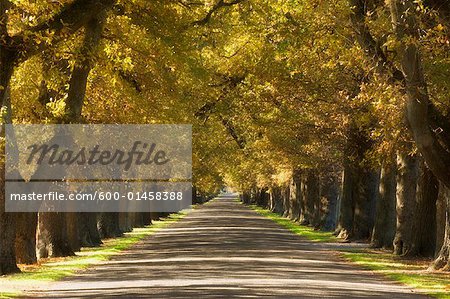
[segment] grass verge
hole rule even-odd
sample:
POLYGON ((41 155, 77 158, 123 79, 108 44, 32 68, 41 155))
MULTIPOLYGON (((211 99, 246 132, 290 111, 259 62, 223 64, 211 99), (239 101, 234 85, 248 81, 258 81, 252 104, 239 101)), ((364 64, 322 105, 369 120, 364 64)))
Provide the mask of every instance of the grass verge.
MULTIPOLYGON (((445 298, 450 299, 450 274, 445 272, 434 271, 427 271, 430 260, 419 260, 405 259, 394 255, 388 251, 356 248, 346 248, 340 249, 335 249, 342 257, 351 262, 359 265, 378 274, 384 275, 391 279, 414 288, 423 293, 438 298, 445 298)), ((330 232, 325 232, 301 225, 291 220, 262 208, 254 205, 250 205, 251 208, 260 214, 270 219, 298 235, 302 236, 311 241, 335 243, 340 241, 330 232)))
POLYGON ((436 298, 445 298, 450 299, 450 274, 445 272, 437 271, 427 271, 428 267, 431 261, 423 259, 406 259, 395 255, 387 251, 383 250, 360 249, 358 250, 348 250, 341 253, 346 259, 365 268, 386 276, 391 279, 399 282, 414 288, 421 292, 436 298))
POLYGON ((287 218, 285 218, 276 213, 270 211, 255 205, 250 205, 251 208, 263 216, 268 218, 286 228, 298 235, 305 237, 309 240, 319 242, 337 242, 338 240, 333 234, 332 232, 325 232, 316 230, 311 227, 301 225, 287 218))
POLYGON ((74 256, 70 257, 45 259, 34 265, 19 265, 22 271, 21 273, 0 277, 0 298, 13 298, 21 295, 22 290, 33 288, 39 286, 40 284, 55 281, 74 274, 92 265, 107 260, 132 246, 144 238, 183 218, 189 212, 183 211, 153 222, 152 224, 143 228, 136 228, 131 232, 125 233, 123 237, 104 240, 102 246, 90 248, 84 248, 74 256))

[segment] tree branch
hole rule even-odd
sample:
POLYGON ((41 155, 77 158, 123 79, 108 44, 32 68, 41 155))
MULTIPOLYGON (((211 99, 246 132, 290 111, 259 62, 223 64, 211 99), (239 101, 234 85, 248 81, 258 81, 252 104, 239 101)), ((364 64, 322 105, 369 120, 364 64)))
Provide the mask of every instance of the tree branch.
POLYGON ((87 81, 90 72, 93 66, 92 60, 95 52, 100 40, 105 18, 105 13, 100 14, 90 19, 85 26, 85 34, 83 44, 75 63, 69 83, 69 89, 66 101, 66 118, 69 122, 76 121, 80 118, 86 91, 87 81))
POLYGON ((228 132, 232 137, 235 141, 240 149, 244 149, 245 147, 245 143, 246 143, 244 139, 240 137, 239 136, 236 131, 235 128, 229 119, 226 119, 221 116, 219 116, 220 119, 223 125, 224 125, 228 132))
POLYGON ((224 7, 227 7, 238 4, 246 0, 234 0, 230 2, 226 2, 223 0, 219 0, 207 13, 204 18, 201 19, 193 22, 192 25, 197 26, 202 26, 207 24, 210 20, 213 14, 220 9, 224 7))
POLYGON ((212 87, 223 87, 222 92, 222 93, 215 101, 211 101, 204 104, 194 115, 197 118, 206 120, 213 111, 216 106, 216 104, 223 100, 225 95, 231 90, 235 88, 238 85, 242 83, 245 78, 246 74, 241 76, 231 76, 227 77, 224 81, 217 84, 209 85, 212 87))
POLYGON ((366 23, 366 6, 364 0, 348 0, 352 9, 351 20, 356 36, 358 43, 370 59, 375 63, 378 74, 388 74, 393 82, 397 82, 403 85, 405 79, 402 72, 390 61, 382 50, 380 45, 372 35, 369 28, 366 23))
POLYGON ((36 34, 45 37, 50 37, 54 39, 55 43, 59 42, 65 34, 72 34, 84 26, 94 17, 100 14, 104 11, 110 8, 115 4, 116 0, 75 0, 75 1, 63 7, 61 11, 50 19, 13 36, 8 40, 6 42, 6 46, 11 49, 16 49, 20 55, 20 60, 25 60, 46 48, 48 44, 40 42, 33 38, 29 38, 29 33, 36 34))
MULTIPOLYGON (((240 76, 231 76, 227 77, 224 81, 218 84, 210 85, 213 87, 223 87, 221 95, 215 100, 206 103, 193 115, 199 119, 204 119, 204 123, 214 111, 216 105, 224 99, 228 92, 232 90, 242 83, 246 75, 240 76)), ((240 149, 244 149, 245 145, 245 139, 240 137, 237 132, 231 121, 219 114, 218 116, 222 124, 238 145, 240 149)))

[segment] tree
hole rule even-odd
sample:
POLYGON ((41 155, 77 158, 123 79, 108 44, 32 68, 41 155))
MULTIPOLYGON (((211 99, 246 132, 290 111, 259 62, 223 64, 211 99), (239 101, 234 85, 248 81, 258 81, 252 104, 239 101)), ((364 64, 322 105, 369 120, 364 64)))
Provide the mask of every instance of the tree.
POLYGON ((392 158, 385 161, 381 170, 379 197, 377 202, 375 223, 374 226, 371 239, 371 246, 375 248, 392 248, 395 234, 396 224, 396 189, 397 185, 396 181, 397 169, 397 163, 392 158))

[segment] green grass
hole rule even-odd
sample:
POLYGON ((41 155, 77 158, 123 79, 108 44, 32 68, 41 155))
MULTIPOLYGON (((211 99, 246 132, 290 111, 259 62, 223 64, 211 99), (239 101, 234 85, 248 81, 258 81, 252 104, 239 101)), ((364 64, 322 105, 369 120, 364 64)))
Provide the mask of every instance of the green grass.
POLYGON ((250 207, 257 212, 262 215, 270 219, 293 232, 294 233, 302 236, 312 241, 319 242, 336 242, 338 239, 334 236, 332 232, 327 232, 316 230, 312 227, 304 226, 290 220, 268 210, 262 208, 255 205, 251 205, 250 207))
POLYGON ((151 235, 172 223, 178 221, 187 214, 186 210, 176 214, 172 214, 158 221, 153 221, 152 225, 141 228, 136 228, 131 232, 125 233, 123 237, 104 240, 102 246, 91 248, 83 248, 76 256, 68 257, 47 259, 42 261, 37 265, 21 266, 22 273, 13 274, 8 276, 0 277, 0 298, 13 298, 21 295, 20 290, 32 286, 37 286, 40 284, 55 281, 74 274, 81 270, 100 262, 105 261, 124 250, 129 248, 147 236, 151 235))
MULTIPOLYGON (((393 280, 412 287, 425 294, 438 298, 445 298, 450 299, 450 273, 434 271, 434 272, 427 270, 430 261, 424 260, 419 260, 403 259, 388 252, 381 250, 359 249, 343 249, 339 251, 342 257, 351 262, 359 265, 364 268, 385 276, 393 280)), ((265 216, 296 234, 306 238, 311 241, 320 242, 338 242, 339 240, 330 232, 326 232, 315 230, 313 228, 301 225, 280 215, 254 205, 249 206, 261 215, 265 216)))
POLYGON ((365 268, 386 276, 391 279, 405 284, 431 296, 438 298, 450 298, 450 273, 434 271, 426 271, 430 262, 426 260, 414 260, 401 258, 385 251, 366 250, 342 251, 342 255, 348 260, 365 268))
POLYGON ((0 292, 0 298, 13 298, 18 296, 18 293, 16 292, 0 292))

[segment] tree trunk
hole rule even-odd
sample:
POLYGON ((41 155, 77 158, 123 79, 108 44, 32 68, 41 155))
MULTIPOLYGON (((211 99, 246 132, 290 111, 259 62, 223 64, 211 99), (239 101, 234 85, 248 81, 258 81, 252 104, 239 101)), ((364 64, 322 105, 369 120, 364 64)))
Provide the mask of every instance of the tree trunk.
MULTIPOLYGON (((6 213, 5 210, 5 165, 2 161, 0 164, 0 233, 0 275, 12 273, 19 272, 19 269, 16 264, 16 258, 14 242, 15 240, 15 213, 6 213)), ((0 145, 0 150, 3 157, 4 151, 4 144, 0 145)))
POLYGON ((444 242, 446 222, 446 211, 447 199, 450 195, 450 194, 444 184, 440 183, 439 188, 438 199, 436 203, 436 221, 437 225, 436 230, 436 249, 435 256, 438 256, 440 250, 444 242))
POLYGON ((288 218, 291 212, 290 197, 290 193, 289 186, 283 186, 281 190, 282 195, 283 207, 283 216, 288 218))
POLYGON ((143 216, 144 226, 151 225, 152 223, 151 218, 151 214, 149 212, 145 212, 144 214, 143 212, 143 216))
POLYGON ((150 212, 150 216, 152 221, 154 220, 155 221, 160 220, 161 217, 159 212, 150 212))
POLYGON ((140 228, 144 227, 145 225, 144 214, 146 213, 140 212, 136 212, 135 215, 134 220, 133 227, 140 228))
MULTIPOLYGON (((73 69, 69 82, 69 88, 66 100, 66 113, 64 122, 75 123, 79 122, 82 114, 82 110, 87 86, 88 77, 93 65, 93 54, 100 41, 105 13, 103 12, 98 15, 90 19, 85 25, 85 33, 83 43, 73 69)), ((80 226, 77 221, 82 217, 80 213, 67 213, 66 223, 68 240, 73 251, 80 251, 83 242, 94 241, 86 245, 93 245, 98 243, 98 240, 90 240, 88 235, 94 226, 87 227, 84 223, 83 227, 89 229, 83 233, 79 232, 80 226)))
POLYGON ((291 208, 290 217, 291 220, 298 221, 300 218, 301 211, 300 211, 301 189, 301 180, 300 171, 294 169, 293 176, 291 179, 289 190, 290 190, 289 195, 291 208))
MULTIPOLYGON (((5 213, 5 166, 4 162, 0 162, 0 247, 0 275, 11 273, 19 271, 16 262, 15 248, 14 244, 15 238, 15 213, 5 213)), ((17 59, 17 52, 11 50, 5 47, 0 47, 0 99, 3 107, 8 107, 9 97, 8 93, 10 81, 13 71, 14 64, 17 59)), ((0 1, 0 34, 3 41, 8 37, 7 26, 7 15, 6 13, 10 5, 9 1, 0 1)), ((4 157, 5 146, 3 142, 0 145, 0 156, 4 157)), ((2 135, 4 134, 4 130, 2 130, 2 135)))
POLYGON ((340 214, 337 231, 335 232, 337 236, 346 240, 350 238, 353 227, 353 217, 354 213, 353 206, 354 206, 353 199, 353 192, 354 178, 353 171, 348 158, 344 159, 344 166, 342 186, 342 193, 340 205, 340 214))
POLYGON ((194 185, 192 185, 192 203, 193 205, 198 204, 197 199, 197 187, 194 185))
POLYGON ((320 198, 320 185, 319 176, 316 170, 308 170, 307 172, 305 185, 306 189, 305 198, 305 218, 309 225, 317 228, 320 224, 321 207, 320 198))
POLYGON ((393 248, 393 243, 396 227, 396 180, 397 166, 395 161, 386 161, 382 166, 379 193, 379 198, 377 202, 376 213, 376 217, 371 242, 371 246, 375 248, 385 248, 389 249, 393 248))
POLYGON ((269 199, 268 188, 264 187, 260 189, 259 189, 257 198, 256 203, 259 206, 265 208, 267 208, 269 204, 269 199))
POLYGON ((121 232, 131 232, 133 228, 134 218, 135 217, 134 213, 130 212, 120 212, 119 215, 119 228, 121 232))
POLYGON ((370 166, 362 166, 357 166, 357 177, 353 179, 357 182, 354 186, 356 188, 353 193, 354 209, 354 213, 353 228, 351 238, 357 240, 365 240, 369 239, 373 228, 379 184, 379 171, 370 168, 370 166))
POLYGON ((416 209, 414 213, 413 238, 412 248, 408 254, 412 256, 434 257, 436 242, 436 203, 438 196, 438 182, 436 178, 421 159, 420 172, 417 190, 416 201, 416 209))
POLYGON ((433 263, 432 262, 431 268, 436 270, 440 269, 445 270, 450 270, 450 189, 442 184, 442 188, 441 192, 445 198, 446 202, 445 204, 446 208, 445 210, 446 212, 444 237, 437 257, 433 263))
POLYGON ((300 223, 303 225, 309 225, 312 214, 311 207, 308 201, 308 195, 307 176, 308 172, 304 170, 301 176, 301 203, 302 215, 301 213, 300 223))
POLYGON ((256 204, 257 199, 259 195, 259 190, 255 185, 251 190, 250 204, 256 204))
POLYGON ((38 259, 50 257, 61 257, 75 255, 70 245, 67 234, 67 226, 65 213, 55 212, 46 212, 44 213, 38 213, 37 241, 36 242, 36 253, 38 259))
POLYGON ((97 213, 92 213, 85 212, 81 213, 77 213, 78 221, 78 228, 80 244, 83 247, 94 247, 98 246, 102 243, 97 226, 97 213))
POLYGON ((271 211, 276 213, 281 214, 283 213, 283 203, 281 197, 281 192, 280 187, 275 186, 270 189, 270 209, 271 211))
POLYGON ((108 238, 117 237, 122 235, 122 231, 120 230, 119 221, 119 213, 117 212, 103 212, 98 215, 98 224, 97 224, 99 232, 101 238, 108 238))
POLYGON ((245 204, 247 205, 250 204, 250 199, 251 197, 250 192, 246 191, 245 190, 242 194, 242 198, 241 201, 245 204))
MULTIPOLYGON (((364 22, 367 15, 365 1, 350 0, 350 5, 352 9, 352 20, 359 43, 365 51, 376 63, 380 73, 384 73, 391 77, 395 83, 403 84, 407 99, 406 114, 411 132, 418 148, 428 166, 441 183, 450 189, 450 153, 448 149, 448 142, 439 138, 444 134, 437 134, 430 125, 433 120, 440 119, 433 127, 448 127, 448 120, 434 106, 434 112, 438 117, 432 115, 429 110, 433 105, 430 99, 422 65, 421 54, 419 48, 420 30, 417 10, 418 4, 413 0, 393 0, 389 2, 393 28, 397 38, 397 43, 399 50, 397 54, 401 61, 401 73, 396 69, 394 64, 388 60, 379 46, 370 33, 369 26, 364 22)), ((405 253, 402 238, 407 236, 401 236, 398 241, 395 248, 398 253, 405 253)), ((404 226, 398 223, 397 225, 404 226)))
POLYGON ((32 264, 37 262, 36 251, 36 236, 37 222, 38 216, 37 212, 23 212, 21 213, 16 213, 16 233, 15 246, 17 263, 22 264, 32 264))
POLYGON ((337 217, 337 213, 339 194, 339 177, 338 173, 332 171, 321 177, 321 185, 322 183, 321 192, 321 196, 324 200, 322 201, 326 202, 325 215, 322 226, 322 230, 329 231, 333 231, 336 227, 337 217))
POLYGON ((299 220, 298 220, 300 224, 305 225, 307 224, 306 215, 306 185, 304 172, 303 171, 297 175, 299 175, 299 186, 297 187, 299 192, 298 196, 299 206, 300 215, 299 220))
POLYGON ((414 216, 416 192, 416 188, 418 177, 418 160, 416 156, 412 156, 406 153, 398 154, 397 161, 398 164, 397 169, 397 191, 396 195, 397 211, 397 217, 396 232, 394 240, 394 253, 398 255, 407 255, 411 249, 413 240, 413 234, 412 230, 414 221, 414 216))
MULTIPOLYGON (((38 257, 67 255, 72 253, 68 247, 63 217, 58 213, 53 214, 45 213, 41 213, 38 220, 39 224, 38 233, 39 238, 37 244, 38 250, 38 257), (61 226, 52 227, 51 223, 61 224, 61 226), (49 225, 45 224, 47 220, 51 221, 49 225)), ((4 178, 2 175, 1 180, 2 188, 0 198, 0 275, 17 271, 14 242, 15 236, 14 214, 5 213, 4 208, 4 178)), ((17 49, 2 47, 0 49, 0 86, 2 86, 0 93, 0 97, 3 106, 5 101, 5 94, 9 87, 9 83, 14 65, 18 58, 17 49)), ((65 33, 76 31, 83 23, 82 18, 72 17, 80 14, 77 13, 81 6, 69 6, 74 14, 69 14, 64 10, 65 15, 60 18, 67 18, 69 15, 73 22, 64 21, 57 17, 55 22, 48 22, 45 27, 39 26, 34 28, 51 28, 55 26, 59 27, 62 23, 67 24, 71 23, 65 33)), ((1 30, 0 34, 3 41, 8 39, 6 12, 10 4, 8 0, 0 2, 0 22, 1 30)), ((22 60, 26 59, 41 49, 40 47, 32 43, 33 39, 23 39, 30 44, 21 44, 17 47, 22 49, 21 56, 22 60)), ((98 11, 102 12, 113 5, 114 1, 108 1, 101 3, 88 3, 81 8, 91 7, 93 15, 98 15, 98 11)), ((61 29, 55 34, 60 34, 61 29)), ((3 175, 4 169, 1 170, 3 175)))
POLYGON ((79 213, 71 212, 67 213, 66 214, 67 232, 69 244, 70 244, 71 248, 74 252, 79 251, 80 251, 81 247, 81 245, 79 229, 78 221, 79 213))

